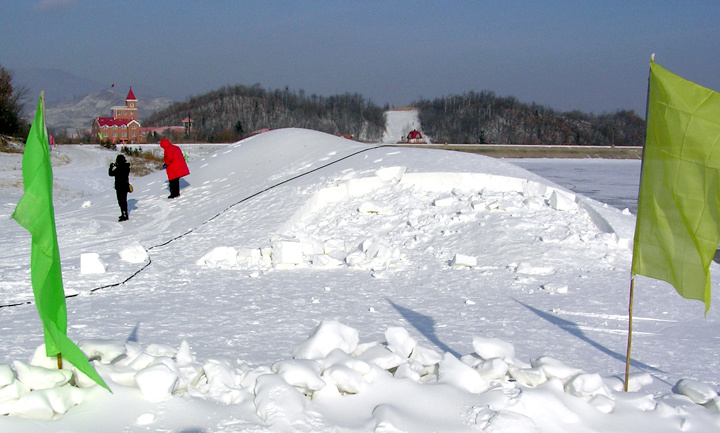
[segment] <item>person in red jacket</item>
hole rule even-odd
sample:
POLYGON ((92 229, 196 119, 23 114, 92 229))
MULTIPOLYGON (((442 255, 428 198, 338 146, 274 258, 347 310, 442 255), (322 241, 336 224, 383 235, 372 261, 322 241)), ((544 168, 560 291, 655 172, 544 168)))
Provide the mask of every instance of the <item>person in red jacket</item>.
POLYGON ((164 166, 169 182, 170 195, 167 197, 171 199, 179 197, 179 179, 184 176, 188 175, 190 173, 183 154, 180 148, 174 145, 168 139, 162 139, 160 143, 161 148, 164 150, 164 166))

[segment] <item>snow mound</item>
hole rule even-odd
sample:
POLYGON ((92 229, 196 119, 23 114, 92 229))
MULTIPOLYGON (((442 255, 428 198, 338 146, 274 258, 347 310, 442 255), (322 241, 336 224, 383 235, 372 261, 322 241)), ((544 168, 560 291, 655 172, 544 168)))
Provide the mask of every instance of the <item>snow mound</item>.
MULTIPOLYGON (((434 244, 434 233, 446 237, 455 235, 496 213, 508 213, 511 219, 515 213, 535 213, 547 220, 561 220, 573 215, 583 218, 582 224, 592 226, 613 245, 621 245, 620 239, 607 222, 578 196, 541 183, 524 179, 481 173, 432 172, 408 173, 405 166, 389 166, 376 170, 373 176, 339 180, 317 191, 303 203, 267 245, 233 246, 215 246, 197 260, 198 266, 228 269, 247 269, 266 272, 272 269, 291 269, 300 267, 329 268, 347 267, 358 270, 369 270, 380 276, 382 271, 405 268, 412 260, 412 250, 420 250, 434 244)), ((472 269, 478 267, 478 257, 464 251, 457 251, 443 262, 446 266, 457 269, 472 269)), ((515 266, 516 273, 535 276, 549 276, 555 274, 555 268, 523 262, 515 266)), ((555 293, 567 292, 567 288, 552 288, 548 285, 545 290, 555 293)), ((587 242, 590 235, 585 235, 580 241, 587 242)))
MULTIPOLYGON (((422 401, 433 385, 444 385, 446 394, 465 393, 485 397, 466 414, 468 423, 486 431, 540 431, 555 423, 570 425, 598 411, 611 417, 646 416, 654 412, 717 411, 717 394, 711 386, 694 380, 680 380, 674 389, 675 394, 657 398, 639 389, 629 394, 616 389, 617 378, 587 373, 546 356, 531 360, 530 364, 515 359, 515 349, 510 343, 496 338, 473 337, 474 352, 458 359, 450 353, 440 354, 417 343, 403 327, 389 327, 385 333, 386 340, 360 344, 358 331, 337 321, 323 321, 313 330, 308 339, 296 347, 293 358, 277 361, 270 367, 252 367, 244 363, 220 359, 196 360, 185 341, 177 348, 155 344, 144 346, 135 343, 100 340, 82 341, 81 347, 111 388, 136 387, 146 400, 157 402, 180 397, 207 399, 225 405, 238 405, 252 409, 261 424, 284 431, 309 430, 322 423, 323 408, 343 405, 349 396, 362 396, 392 386, 396 389, 407 389, 422 401), (549 425, 541 413, 553 412, 553 421, 549 425)), ((94 385, 79 385, 74 371, 47 367, 55 359, 42 356, 40 347, 32 360, 38 366, 16 361, 12 366, 0 365, 0 414, 37 419, 56 419, 83 402, 94 385)), ((432 421, 445 416, 446 409, 419 406, 412 408, 380 404, 348 412, 347 416, 373 420, 379 431, 409 431, 419 418, 432 421)), ((155 414, 145 413, 138 417, 138 425, 154 423, 155 414)))

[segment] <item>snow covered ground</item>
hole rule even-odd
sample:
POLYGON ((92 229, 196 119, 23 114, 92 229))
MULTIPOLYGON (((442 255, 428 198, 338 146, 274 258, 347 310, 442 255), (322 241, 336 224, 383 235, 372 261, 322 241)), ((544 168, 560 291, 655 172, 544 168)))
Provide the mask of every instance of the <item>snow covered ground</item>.
MULTIPOLYGON (((422 133, 421 127, 421 123, 419 119, 419 114, 417 109, 404 109, 390 110, 385 112, 386 120, 386 128, 383 136, 382 143, 393 144, 406 141, 407 134, 413 130, 417 130, 422 133)), ((428 137, 423 134, 424 141, 429 143, 428 137)))
POLYGON ((575 159, 526 158, 524 159, 508 159, 507 161, 526 169, 545 178, 561 185, 577 193, 611 205, 619 209, 628 209, 633 214, 637 214, 637 201, 642 161, 630 159, 599 159, 595 158, 575 159))
MULTIPOLYGON (((291 129, 268 132, 193 159, 179 199, 168 200, 164 172, 133 179, 129 222, 117 223, 119 213, 106 166, 115 154, 98 148, 69 146, 54 149, 58 233, 69 316, 69 336, 84 349, 114 394, 58 371, 36 349, 42 345, 42 332, 29 283, 29 235, 10 216, 21 193, 18 155, 0 154, 0 339, 0 411, 1 432, 394 432, 637 432, 707 432, 720 430, 717 298, 706 318, 702 303, 682 299, 668 284, 640 277, 636 284, 631 393, 621 392, 627 340, 627 308, 633 215, 579 195, 507 162, 480 156, 439 150, 370 146, 312 131, 291 129)), ((718 266, 712 265, 713 282, 718 282, 718 266)))

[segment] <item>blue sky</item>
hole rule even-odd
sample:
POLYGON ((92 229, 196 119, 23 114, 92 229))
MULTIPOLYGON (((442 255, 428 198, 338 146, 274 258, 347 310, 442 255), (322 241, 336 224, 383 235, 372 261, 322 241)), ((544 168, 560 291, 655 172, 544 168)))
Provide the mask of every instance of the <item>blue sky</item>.
POLYGON ((415 100, 486 90, 564 111, 576 109, 596 114, 629 108, 644 116, 650 54, 664 68, 702 85, 720 91, 720 1, 487 1, 288 1, 90 0, 3 0, 0 4, 0 65, 9 68, 55 68, 101 82, 148 86, 178 101, 227 85, 260 83, 262 87, 304 90, 306 94, 360 93, 377 104, 406 105, 415 100))

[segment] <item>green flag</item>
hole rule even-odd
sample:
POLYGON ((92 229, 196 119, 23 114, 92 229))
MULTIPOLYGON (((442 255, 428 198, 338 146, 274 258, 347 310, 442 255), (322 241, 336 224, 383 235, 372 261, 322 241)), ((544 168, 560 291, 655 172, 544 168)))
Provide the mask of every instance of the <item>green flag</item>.
POLYGON ((85 355, 67 336, 67 313, 61 273, 61 264, 57 239, 52 196, 53 180, 48 140, 44 119, 44 97, 41 93, 36 114, 27 139, 22 162, 24 194, 19 201, 12 217, 31 234, 31 281, 38 311, 43 327, 47 356, 61 355, 78 369, 96 382, 109 390, 109 388, 88 361, 85 355))
POLYGON ((720 93, 700 86, 673 74, 651 61, 648 102, 647 131, 642 167, 632 265, 632 273, 670 282, 682 297, 704 301, 706 314, 711 301, 711 285, 709 268, 720 241, 720 93))

